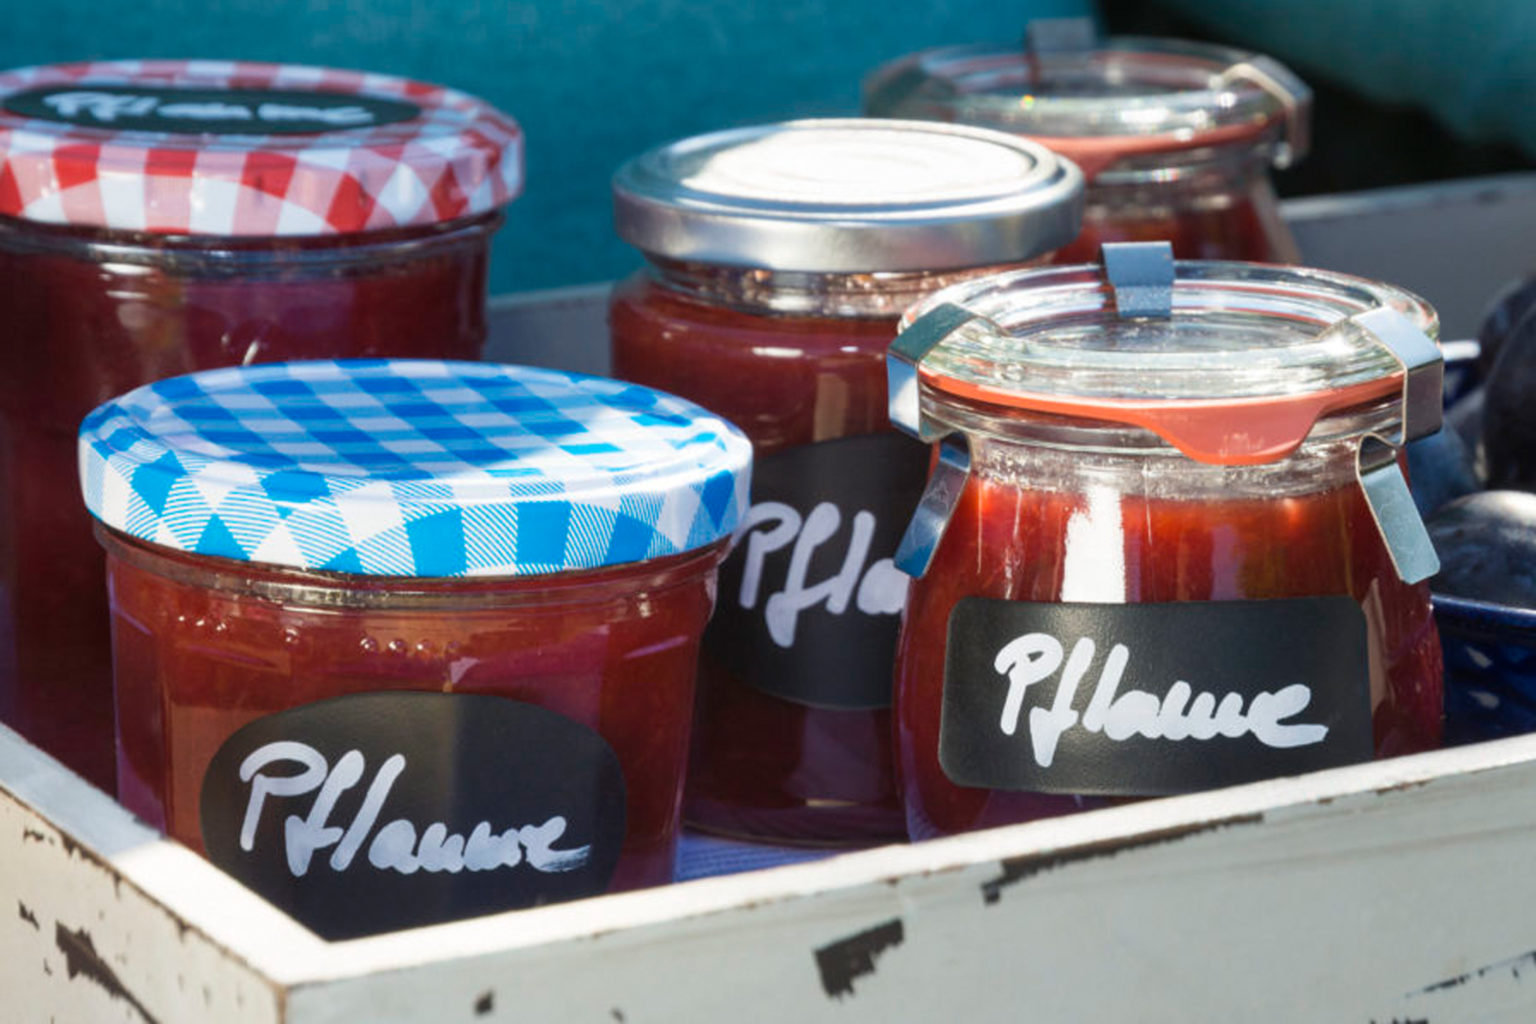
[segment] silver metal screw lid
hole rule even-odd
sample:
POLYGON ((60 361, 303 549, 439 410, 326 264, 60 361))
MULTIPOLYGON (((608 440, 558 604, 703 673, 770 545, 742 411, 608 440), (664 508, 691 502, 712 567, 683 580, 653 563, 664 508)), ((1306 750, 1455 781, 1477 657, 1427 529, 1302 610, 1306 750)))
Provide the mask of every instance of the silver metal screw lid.
POLYGON ((949 270, 1022 262, 1055 250, 1078 235, 1082 209, 1083 176, 1074 164, 1031 141, 985 129, 922 122, 870 119, 827 119, 768 124, 696 136, 651 150, 624 164, 614 177, 615 221, 619 236, 648 254, 676 260, 799 272, 846 273, 949 270))

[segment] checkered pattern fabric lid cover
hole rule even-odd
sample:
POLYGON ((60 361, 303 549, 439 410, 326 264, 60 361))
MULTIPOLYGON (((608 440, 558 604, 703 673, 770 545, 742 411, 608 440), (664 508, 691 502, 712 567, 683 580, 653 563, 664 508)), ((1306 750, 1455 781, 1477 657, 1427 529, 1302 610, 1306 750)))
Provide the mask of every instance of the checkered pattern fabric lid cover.
POLYGON ((95 409, 80 430, 80 473, 87 507, 103 523, 136 538, 184 552, 308 569, 391 576, 526 575, 621 564, 693 550, 732 533, 747 503, 752 446, 734 426, 689 402, 637 385, 577 374, 491 364, 418 360, 342 360, 269 364, 207 371, 148 384, 95 409))
POLYGON ((41 222, 158 233, 227 236, 316 236, 437 223, 493 210, 516 197, 522 186, 522 133, 516 122, 474 97, 448 89, 389 76, 294 65, 207 61, 109 61, 34 67, 0 73, 0 213, 41 222))

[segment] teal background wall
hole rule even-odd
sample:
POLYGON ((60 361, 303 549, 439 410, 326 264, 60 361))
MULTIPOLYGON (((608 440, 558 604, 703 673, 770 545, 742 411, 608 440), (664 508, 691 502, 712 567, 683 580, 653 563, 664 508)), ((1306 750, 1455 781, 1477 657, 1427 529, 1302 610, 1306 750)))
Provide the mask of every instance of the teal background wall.
POLYGON ((1365 98, 1384 104, 1402 104, 1425 111, 1456 138, 1472 142, 1516 143, 1527 156, 1536 157, 1536 0, 1155 0, 1155 6, 1179 13, 1220 38, 1282 56, 1302 76, 1324 76, 1346 83, 1365 98))
POLYGON ((128 57, 199 57, 299 62, 390 72, 448 85, 482 96, 520 120, 527 134, 527 184, 496 244, 491 293, 588 282, 620 276, 638 261, 611 233, 608 182, 614 168, 629 155, 673 138, 734 125, 794 117, 857 113, 861 75, 880 62, 926 45, 1018 38, 1025 18, 1089 13, 1091 0, 1029 0, 1024 5, 987 0, 889 0, 803 0, 696 2, 678 0, 139 0, 46 0, 4 5, 0 66, 128 57))
MULTIPOLYGON (((69 60, 133 57, 202 57, 300 62, 383 71, 438 82, 483 96, 521 121, 527 135, 527 184, 496 244, 492 293, 589 282, 619 277, 639 261, 611 232, 608 181, 618 163, 653 144, 717 128, 793 117, 856 114, 862 75, 880 62, 929 45, 1018 39, 1027 18, 1092 14, 1096 0, 886 0, 403 0, 0 0, 0 67, 69 60)), ((1528 162, 1536 147, 1536 0, 1098 0, 1110 30, 1202 35, 1271 53, 1314 82, 1338 86, 1318 112, 1318 146, 1287 191, 1341 190, 1434 176, 1489 172, 1481 158, 1456 159, 1472 144, 1517 144, 1528 162), (1378 114, 1410 109, 1432 117, 1436 132, 1386 131, 1378 114)))

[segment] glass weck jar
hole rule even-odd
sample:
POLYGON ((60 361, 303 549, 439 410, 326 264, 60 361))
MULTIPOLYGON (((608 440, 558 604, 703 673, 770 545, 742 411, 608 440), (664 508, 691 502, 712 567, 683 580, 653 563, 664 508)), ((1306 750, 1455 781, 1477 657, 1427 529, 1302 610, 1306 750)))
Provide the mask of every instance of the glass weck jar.
POLYGON ((883 359, 902 310, 928 292, 982 268, 1035 260, 1076 235, 1081 193, 1081 174, 1043 147, 999 133, 918 123, 854 119, 778 123, 686 139, 644 154, 621 168, 614 183, 618 232, 646 256, 648 265, 617 287, 609 306, 614 374, 686 396, 737 423, 752 440, 758 459, 752 506, 721 574, 721 604, 706 636, 685 819, 708 831, 786 841, 853 843, 899 836, 903 826, 890 762, 890 671, 905 581, 890 559, 926 474, 926 449, 888 428, 883 359))
POLYGON ((672 876, 700 637, 712 606, 717 567, 747 499, 751 444, 728 423, 688 402, 628 383, 527 368, 429 360, 336 360, 213 370, 146 385, 96 409, 80 427, 80 479, 106 553, 113 631, 120 801, 327 937, 339 938, 669 881, 672 876))
POLYGON ((892 421, 937 443, 934 473, 896 559, 914 578, 903 620, 895 680, 898 765, 910 836, 921 838, 1060 814, 1108 800, 1183 792, 1432 748, 1441 742, 1441 658, 1425 581, 1438 565, 1400 469, 1402 443, 1438 428, 1440 364, 1434 312, 1418 298, 1382 284, 1320 271, 1214 261, 1171 263, 1166 248, 1146 243, 1105 248, 1106 263, 1010 274, 948 289, 913 310, 891 353, 892 421))
POLYGON ((1072 263, 1096 259, 1103 242, 1170 240, 1177 258, 1296 262, 1296 246, 1280 215, 1267 167, 1286 167, 1306 154, 1310 124, 1310 90, 1274 59, 1223 47, 1176 40, 1128 37, 1093 40, 1090 24, 1075 33, 1076 23, 1033 22, 1027 47, 961 46, 919 52, 877 69, 865 83, 865 112, 877 117, 909 117, 983 126, 1027 135, 1077 162, 1088 179, 1082 234, 1056 254, 1055 262, 1072 263))
POLYGON ((312 357, 385 356, 477 359, 482 345, 488 245, 504 204, 521 188, 521 133, 516 123, 473 97, 435 86, 379 75, 296 66, 210 61, 125 61, 38 67, 0 73, 0 316, 7 338, 0 361, 0 718, 106 789, 112 781, 110 662, 100 554, 79 501, 73 464, 79 420, 100 402, 146 382, 202 368, 312 357))

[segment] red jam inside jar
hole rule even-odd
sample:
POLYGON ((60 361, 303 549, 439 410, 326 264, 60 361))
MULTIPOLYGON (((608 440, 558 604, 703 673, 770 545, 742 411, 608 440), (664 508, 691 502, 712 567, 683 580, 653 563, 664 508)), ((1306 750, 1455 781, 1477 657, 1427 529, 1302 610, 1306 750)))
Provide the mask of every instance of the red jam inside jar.
POLYGON ((722 572, 719 608, 706 636, 684 815, 690 825, 727 835, 810 843, 865 843, 901 836, 904 827, 891 764, 890 663, 904 582, 889 564, 902 521, 921 489, 926 452, 888 428, 883 357, 903 308, 944 284, 993 263, 1023 263, 1075 232, 1075 176, 1038 146, 1019 150, 1007 137, 873 121, 826 121, 770 126, 690 139, 645 155, 621 170, 615 184, 620 234, 647 254, 648 266, 616 287, 609 309, 614 375, 685 396, 733 421, 751 438, 757 458, 753 509, 722 572), (871 169, 895 167, 885 179, 871 169))
POLYGON ((100 551, 80 510, 73 452, 80 418, 106 399, 150 381, 212 367, 319 357, 478 358, 485 335, 484 307, 489 240, 520 177, 520 134, 514 122, 470 97, 434 86, 354 73, 265 64, 200 65, 168 61, 59 66, 0 74, 0 133, 9 151, 0 162, 0 308, 16 337, 0 367, 0 623, 0 718, 101 786, 112 787, 110 653, 100 551), (172 116, 188 90, 215 91, 254 119, 277 103, 292 115, 263 134, 172 116), (393 174, 439 185, 403 202, 382 192, 393 174), (312 106, 321 118, 345 113, 349 130, 338 134, 299 117, 312 106), (438 152, 408 148, 412 139, 459 140, 438 152), (136 115, 106 109, 113 97, 138 102, 136 115), (354 150, 345 171, 332 165, 354 150))
MULTIPOLYGON (((1127 158, 1097 174, 1088 188, 1081 234, 1055 254, 1053 262, 1065 264, 1095 261, 1103 243, 1169 241, 1177 258, 1296 263, 1300 253, 1280 214, 1279 205, 1261 158, 1227 153, 1225 163, 1209 152, 1191 161, 1176 153, 1150 158, 1127 158)), ((1085 157, 1081 147, 1053 140, 1053 148, 1074 160, 1085 157)))
MULTIPOLYGON (((1180 264, 1173 319, 1116 319, 1112 300, 1086 267, 1018 276, 935 295, 992 319, 996 323, 939 347, 921 363, 921 407, 932 431, 965 437, 970 461, 937 546, 910 590, 897 659, 896 696, 898 767, 910 836, 924 838, 1057 815, 1166 789, 1143 790, 1138 768, 1175 741, 1120 733, 1126 759, 1115 784, 1089 793, 957 783, 943 748, 954 707, 954 643, 1008 635, 956 632, 967 599, 1077 607, 1256 602, 1348 596, 1362 611, 1367 670, 1345 684, 1369 699, 1358 752, 1381 757, 1433 749, 1441 742, 1441 659, 1425 582, 1402 579, 1355 472, 1361 437, 1368 431, 1388 433, 1400 416, 1401 369, 1364 343, 1327 330, 1329 323, 1385 305, 1432 332, 1433 311, 1405 293, 1336 275, 1212 264, 1180 264), (1158 433, 1157 396, 1258 397, 1268 389, 1280 401, 1324 387, 1323 413, 1307 420, 1278 458, 1267 441, 1243 435, 1243 408, 1228 404, 1215 431, 1177 433, 1178 449, 1158 433), (1124 409, 1130 392, 1153 412, 1149 427, 1132 424, 1124 409), (1269 341, 1270 353, 1244 347, 1269 341)), ((1132 642, 1118 692, 1141 686, 1168 702, 1155 668, 1137 663, 1146 645, 1132 642)), ((1089 729, 1085 710, 1111 637, 1099 634, 1097 656, 1078 687, 1072 728, 1089 729)), ((1022 759, 1038 741, 1032 726, 1020 724, 1010 740, 1022 759)), ((1189 685, 1220 698, 1223 678, 1190 674, 1189 685)), ((1045 713, 1046 697, 1025 696, 1021 722, 1045 713)), ((1232 739, 1206 737, 1200 755, 1214 759, 1232 739)), ((986 668, 1006 687, 1002 659, 986 668)))
MULTIPOLYGON (((887 431, 884 352, 896 330, 898 311, 876 317, 763 316, 687 295, 642 272, 619 284, 610 303, 614 376, 687 396, 740 426, 751 437, 758 460, 799 446, 887 431)), ((701 661, 693 754, 689 771, 687 812, 689 823, 731 835, 851 842, 880 840, 901 833, 900 809, 892 769, 890 709, 821 708, 779 697, 755 686, 707 645, 701 661)))
POLYGON ((1269 58, 1216 46, 1164 39, 1110 38, 1082 49, 1068 48, 1044 53, 979 46, 942 48, 913 54, 876 70, 865 84, 865 108, 871 115, 939 120, 1015 132, 1045 144, 1082 167, 1088 182, 1081 235, 1053 258, 1062 264, 1094 261, 1103 242, 1170 241, 1176 258, 1297 262, 1298 250, 1281 217, 1267 166, 1287 167, 1306 153, 1311 91, 1285 68, 1269 58))
MULTIPOLYGON (((751 445, 727 423, 689 403, 630 384, 524 368, 453 362, 368 360, 294 363, 195 374, 139 389, 92 412, 81 432, 82 480, 107 556, 114 652, 119 797, 126 806, 304 919, 304 904, 258 869, 263 840, 230 854, 231 799, 268 824, 282 814, 335 829, 314 856, 328 857, 351 820, 374 867, 437 855, 457 878, 543 869, 528 831, 550 815, 528 811, 520 850, 461 875, 457 867, 490 849, 471 830, 530 794, 555 793, 570 840, 599 860, 604 829, 615 832, 612 867, 574 895, 659 884, 672 878, 700 638, 715 601, 716 571, 745 497, 751 445), (359 713, 311 737, 304 717, 353 697, 403 692, 496 697, 504 713, 553 712, 582 737, 599 737, 617 761, 622 827, 593 819, 603 794, 571 782, 555 748, 490 809, 475 804, 475 778, 501 778, 513 739, 469 748, 427 726, 402 758, 404 778, 434 773, 448 780, 414 805, 391 789, 371 820, 357 807, 366 779, 354 776, 328 812, 323 796, 274 783, 262 804, 248 769, 237 780, 221 765, 252 728, 285 745, 309 743, 335 775, 348 748, 364 747, 379 712, 359 713), (389 852, 389 816, 442 824, 449 837, 389 852)), ((566 898, 534 887, 495 897, 482 912, 566 898)), ((265 849, 284 842, 275 824, 265 849)), ((322 934, 352 934, 331 921, 322 934)), ((402 704, 389 718, 413 718, 402 704)))
POLYGON ((205 849, 199 804, 204 777, 220 746, 241 727, 265 716, 343 694, 409 690, 498 696, 551 709, 600 733, 614 749, 627 778, 627 829, 612 892, 671 881, 699 639, 711 610, 714 572, 723 552, 719 543, 696 553, 608 569, 490 580, 396 580, 290 571, 168 552, 104 530, 114 634, 120 801, 134 813, 200 853, 205 849))

